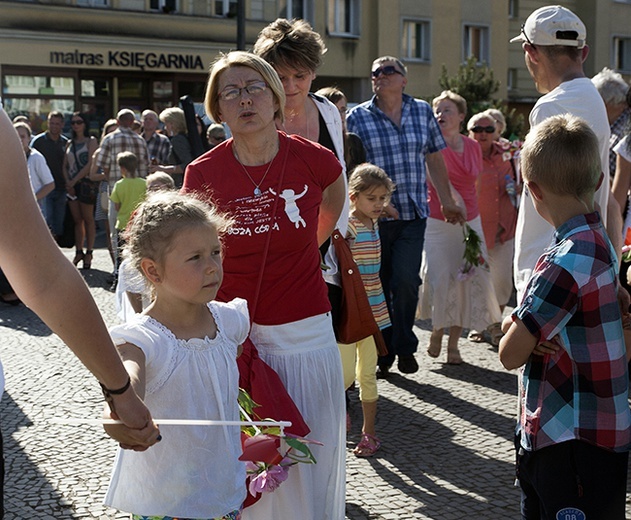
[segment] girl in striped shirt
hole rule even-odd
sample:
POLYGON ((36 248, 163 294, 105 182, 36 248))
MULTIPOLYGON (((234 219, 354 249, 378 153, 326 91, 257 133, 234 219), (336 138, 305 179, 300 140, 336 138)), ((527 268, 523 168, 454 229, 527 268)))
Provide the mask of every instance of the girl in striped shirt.
MULTIPOLYGON (((349 180, 349 194, 352 208, 350 215, 347 236, 354 259, 358 266, 376 322, 382 330, 391 324, 379 275, 381 260, 381 247, 377 221, 388 204, 395 185, 384 171, 375 165, 364 163, 355 168, 349 180)), ((359 457, 371 457, 379 448, 382 442, 376 437, 375 424, 378 396, 376 379, 377 351, 373 337, 370 336, 358 342, 348 345, 339 345, 342 359, 345 388, 349 388, 355 379, 359 384, 359 397, 362 404, 363 418, 362 437, 353 452, 359 457)))

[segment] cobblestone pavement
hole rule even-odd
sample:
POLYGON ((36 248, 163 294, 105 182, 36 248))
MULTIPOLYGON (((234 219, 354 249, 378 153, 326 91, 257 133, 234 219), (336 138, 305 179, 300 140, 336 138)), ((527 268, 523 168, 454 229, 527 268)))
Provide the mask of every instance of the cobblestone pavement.
MULTIPOLYGON (((466 363, 460 366, 450 366, 425 355, 429 334, 428 323, 418 323, 420 372, 407 377, 394 370, 389 380, 379 380, 380 396, 377 429, 384 446, 372 459, 358 459, 351 451, 359 439, 361 423, 361 407, 356 392, 352 392, 350 410, 352 425, 348 438, 346 518, 350 520, 379 519, 499 519, 519 517, 519 494, 514 487, 512 435, 516 409, 516 375, 504 370, 498 362, 496 350, 487 344, 475 344, 463 339, 461 351, 466 363)), ((30 310, 0 304, 0 348, 7 379, 6 390, 0 409, 6 461, 5 507, 7 519, 122 519, 128 516, 105 507, 102 503, 115 451, 115 443, 106 437, 98 427, 71 427, 51 424, 53 417, 99 417, 102 401, 97 383, 63 345, 30 310)), ((113 294, 107 290, 105 281, 111 266, 105 250, 96 250, 92 270, 82 272, 109 325, 117 323, 113 294)), ((628 504, 627 517, 631 518, 631 508, 628 504)))

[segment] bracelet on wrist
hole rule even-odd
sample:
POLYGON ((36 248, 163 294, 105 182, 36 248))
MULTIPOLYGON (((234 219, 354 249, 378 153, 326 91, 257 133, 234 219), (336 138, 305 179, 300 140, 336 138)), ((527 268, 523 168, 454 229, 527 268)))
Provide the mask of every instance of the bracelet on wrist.
POLYGON ((99 383, 104 396, 105 400, 109 405, 111 410, 114 411, 113 400, 114 396, 124 394, 131 386, 131 379, 128 374, 128 379, 126 383, 123 387, 116 389, 109 389, 100 382, 99 383))

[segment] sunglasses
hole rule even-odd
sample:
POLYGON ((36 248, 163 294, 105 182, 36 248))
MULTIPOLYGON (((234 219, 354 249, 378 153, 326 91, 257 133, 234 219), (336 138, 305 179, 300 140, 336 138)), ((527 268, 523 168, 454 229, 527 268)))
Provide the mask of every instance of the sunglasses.
POLYGON ((533 47, 534 47, 534 45, 528 37, 524 29, 525 29, 525 24, 524 22, 521 26, 521 33, 524 37, 527 43, 533 47))
POLYGON ((403 73, 396 69, 396 67, 391 65, 380 67, 372 71, 371 74, 372 78, 378 78, 382 74, 387 75, 385 76, 390 76, 394 74, 399 74, 403 76, 403 73))
POLYGON ((71 123, 71 125, 79 125, 84 123, 84 121, 82 120, 72 120, 71 123))
POLYGON ((494 126, 475 126, 470 129, 474 133, 480 133, 484 132, 490 134, 494 133, 496 129, 494 126))

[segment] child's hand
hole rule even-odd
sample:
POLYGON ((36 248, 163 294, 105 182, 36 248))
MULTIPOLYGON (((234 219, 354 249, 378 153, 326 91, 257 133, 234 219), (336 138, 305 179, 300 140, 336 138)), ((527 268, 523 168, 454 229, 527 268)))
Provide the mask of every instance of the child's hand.
MULTIPOLYGON (((123 424, 117 425, 105 424, 104 428, 107 434, 113 439, 118 442, 121 448, 136 451, 144 451, 157 442, 161 441, 161 436, 157 427, 150 420, 146 426, 140 429, 131 428, 123 424)), ((106 405, 103 412, 103 419, 109 419, 120 420, 119 416, 115 413, 110 411, 109 407, 106 405)))
POLYGON ((385 206, 382 212, 382 217, 389 218, 391 218, 397 220, 399 219, 399 213, 396 208, 394 208, 391 204, 387 204, 389 205, 385 206))
POLYGON ((549 354, 553 355, 561 349, 555 342, 545 341, 536 345, 532 353, 536 355, 543 356, 549 354))

